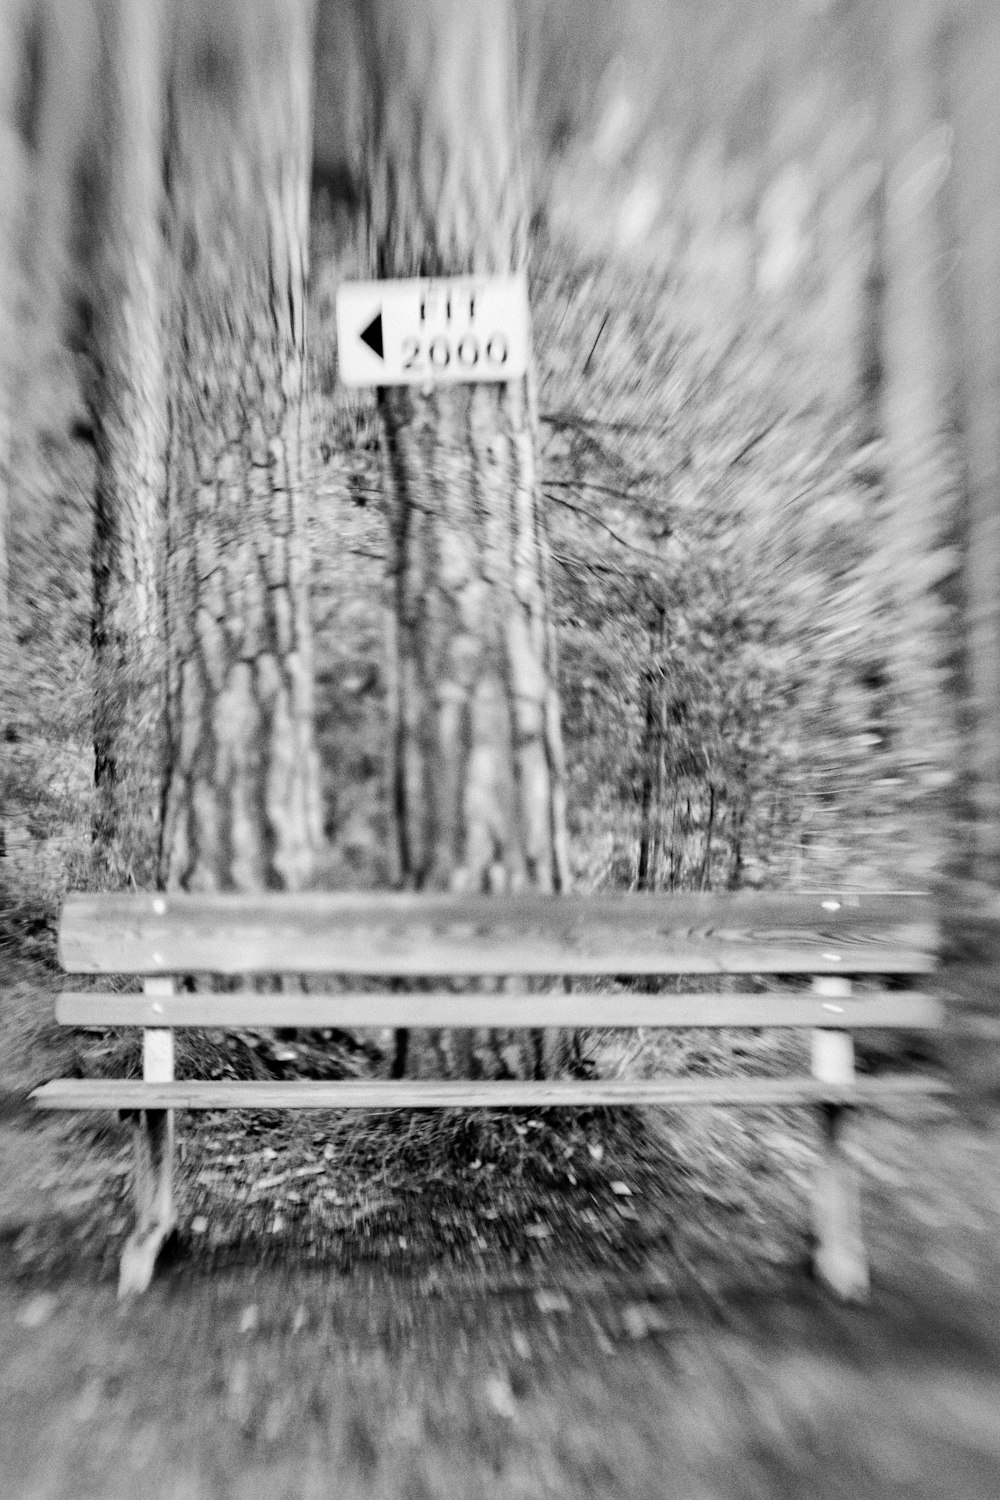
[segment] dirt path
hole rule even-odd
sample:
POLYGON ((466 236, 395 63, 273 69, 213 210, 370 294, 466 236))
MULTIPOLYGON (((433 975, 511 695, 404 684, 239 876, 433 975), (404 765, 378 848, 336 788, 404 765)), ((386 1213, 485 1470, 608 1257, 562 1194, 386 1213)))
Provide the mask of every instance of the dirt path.
POLYGON ((197 1500, 201 1497, 444 1500, 468 1496, 724 1500, 997 1500, 1000 1485, 1000 1120, 985 1110, 976 1125, 947 1106, 924 1104, 858 1119, 851 1146, 864 1172, 874 1291, 867 1310, 834 1307, 803 1274, 812 1145, 807 1121, 778 1111, 756 1123, 722 1112, 619 1131, 597 1116, 564 1129, 530 1118, 506 1130, 412 1142, 389 1167, 376 1134, 330 1142, 318 1120, 179 1119, 184 1235, 179 1254, 139 1304, 122 1313, 114 1298, 116 1253, 127 1228, 128 1137, 124 1127, 33 1116, 22 1104, 32 1081, 66 1068, 65 1041, 49 1024, 52 978, 36 971, 0 995, 0 1489, 3 1500, 197 1500))
MULTIPOLYGON (((705 1497, 992 1500, 1000 1493, 1000 1209, 993 1129, 974 1130, 944 1111, 915 1131, 913 1121, 871 1118, 855 1145, 867 1168, 876 1291, 866 1311, 833 1307, 791 1263, 765 1269, 709 1256, 658 1276, 635 1258, 627 1274, 559 1239, 535 1262, 511 1254, 474 1273, 458 1260, 418 1258, 412 1275, 386 1268, 376 1240, 351 1270, 311 1269, 291 1244, 284 1264, 255 1264, 246 1254, 214 1273, 197 1247, 166 1271, 139 1305, 123 1313, 114 1302, 113 1264, 80 1228, 94 1208, 94 1148, 23 1117, 7 1121, 0 1133, 7 1182, 4 1267, 0 1278, 0 1492, 11 1500, 115 1500, 120 1497, 326 1496, 421 1500, 425 1497, 705 1497), (59 1223, 80 1257, 75 1274, 63 1254, 44 1255, 59 1223), (70 1160, 85 1176, 67 1177, 70 1160)), ((102 1164, 113 1168, 119 1146, 111 1141, 102 1164)))
POLYGON ((736 1303, 709 1316, 674 1299, 625 1300, 615 1293, 548 1287, 543 1293, 420 1298, 406 1283, 252 1271, 211 1277, 172 1275, 137 1308, 119 1315, 111 1289, 63 1283, 42 1294, 0 1287, 4 1495, 114 1500, 119 1496, 341 1496, 388 1497, 516 1496, 755 1497, 932 1497, 993 1500, 1000 1491, 1000 1369, 997 1330, 977 1326, 977 1303, 928 1278, 916 1300, 897 1287, 881 1290, 866 1313, 833 1309, 812 1295, 736 1303))

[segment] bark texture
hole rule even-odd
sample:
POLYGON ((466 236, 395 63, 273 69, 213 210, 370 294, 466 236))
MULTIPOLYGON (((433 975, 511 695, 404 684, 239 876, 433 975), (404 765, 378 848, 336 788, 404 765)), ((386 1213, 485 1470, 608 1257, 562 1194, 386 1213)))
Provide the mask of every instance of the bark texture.
POLYGON ((312 16, 307 0, 226 0, 207 8, 193 1, 183 8, 170 143, 171 241, 178 282, 168 499, 167 571, 169 780, 160 870, 166 885, 201 890, 300 887, 309 880, 320 835, 319 780, 313 733, 312 645, 308 609, 308 563, 304 490, 309 447, 305 365, 305 304, 310 153, 312 16))
MULTIPOLYGON (((568 882, 561 733, 547 579, 548 553, 536 475, 536 425, 530 378, 502 384, 431 389, 399 388, 379 392, 390 541, 388 597, 393 770, 400 881, 408 887, 471 890, 563 889, 568 882)), ((390 0, 365 0, 357 11, 371 98, 363 176, 368 186, 371 269, 379 277, 505 273, 525 266, 526 218, 513 81, 513 35, 510 9, 500 0, 417 0, 403 7, 390 0)), ((437 1037, 440 1060, 464 1074, 477 1069, 472 1033, 437 1037)), ((516 1070, 546 1067, 544 1038, 534 1038, 533 1059, 493 1036, 494 1060, 516 1070)), ((406 1033, 398 1033, 394 1074, 406 1069, 406 1033)))
POLYGON ((0 11, 0 368, 0 682, 5 681, 10 645, 7 536, 8 532, 11 443, 13 435, 13 407, 15 376, 16 309, 12 293, 17 277, 17 229, 21 216, 21 152, 16 123, 16 108, 19 80, 17 75, 21 51, 20 15, 9 5, 0 11))
POLYGON ((666 697, 663 665, 666 633, 664 609, 659 607, 655 623, 649 629, 648 656, 642 679, 644 722, 639 810, 639 841, 636 875, 637 888, 642 891, 658 888, 663 838, 663 816, 666 786, 665 765, 666 737, 666 697))
POLYGON ((964 751, 971 792, 973 824, 971 873, 996 891, 1000 885, 1000 91, 997 87, 997 66, 1000 55, 1000 12, 980 0, 967 0, 953 7, 949 78, 955 132, 952 192, 960 252, 956 266, 960 430, 968 500, 964 516, 964 581, 969 729, 964 751))
MULTIPOLYGON (((889 499, 886 558, 895 599, 892 659, 904 752, 912 774, 930 790, 950 774, 955 740, 948 694, 948 647, 951 612, 948 589, 956 570, 955 529, 959 490, 950 397, 944 276, 944 191, 951 165, 951 130, 946 122, 941 71, 941 8, 937 0, 921 0, 893 17, 890 81, 886 104, 889 166, 884 202, 883 407, 889 499)), ((945 851, 944 796, 925 798, 931 810, 921 830, 921 854, 931 870, 939 868, 945 851)))
POLYGON ((93 422, 97 452, 93 564, 94 628, 95 856, 113 884, 155 882, 164 766, 163 728, 164 690, 160 564, 167 447, 166 384, 164 371, 165 261, 163 238, 163 25, 161 0, 107 0, 101 82, 102 138, 101 224, 95 270, 93 422))
POLYGON ((402 874, 409 885, 463 890, 560 889, 565 883, 561 749, 558 708, 545 585, 545 550, 534 484, 534 433, 525 390, 513 384, 506 387, 474 386, 427 396, 398 392, 385 396, 386 476, 392 529, 391 574, 395 794, 402 874))
MULTIPOLYGON (((27 65, 28 15, 22 0, 9 0, 0 7, 0 739, 15 733, 8 694, 14 646, 14 632, 9 593, 9 530, 15 467, 15 432, 22 401, 20 394, 26 363, 21 345, 24 309, 18 305, 23 293, 21 251, 28 213, 28 155, 23 130, 31 88, 27 65)), ((6 825, 9 785, 5 753, 0 749, 0 859, 6 855, 6 825)))
MULTIPOLYGON (((401 879, 411 887, 471 890, 562 889, 567 882, 562 752, 552 633, 548 614, 547 545, 537 491, 535 421, 529 381, 431 390, 396 388, 380 393, 390 537, 389 595, 394 777, 401 879)), ((508 272, 525 264, 526 228, 513 83, 511 19, 506 4, 427 0, 401 7, 392 0, 377 0, 362 9, 362 35, 372 100, 366 162, 373 271, 381 277, 508 272)))

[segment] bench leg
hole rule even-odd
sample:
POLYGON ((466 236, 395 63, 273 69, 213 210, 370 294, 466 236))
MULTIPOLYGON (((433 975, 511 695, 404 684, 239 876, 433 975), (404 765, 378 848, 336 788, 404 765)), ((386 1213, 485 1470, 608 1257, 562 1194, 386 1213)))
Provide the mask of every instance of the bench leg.
MULTIPOLYGON (((844 1152, 843 1135, 847 1112, 841 1105, 825 1104, 821 1107, 821 1138, 814 1213, 815 1237, 813 1263, 816 1277, 842 1301, 865 1302, 869 1289, 869 1272, 862 1230, 859 1171, 844 1152)), ((812 1074, 820 1081, 836 1085, 851 1085, 855 1079, 854 1042, 849 1030, 817 1028, 812 1034, 812 1074)), ((813 981, 814 992, 825 997, 824 1004, 834 1015, 850 1003, 851 981, 835 976, 816 976, 813 981)))
MULTIPOLYGON (((120 1299, 142 1293, 149 1285, 160 1250, 175 1228, 173 1192, 174 1120, 173 1110, 149 1110, 135 1114, 133 1125, 134 1147, 134 1192, 136 1211, 136 1225, 124 1248, 120 1265, 118 1295, 120 1299)), ((147 1028, 143 1034, 143 1078, 148 1081, 167 1082, 174 1077, 173 1033, 169 1029, 147 1028)), ((152 978, 145 981, 145 992, 152 995, 169 994, 173 987, 169 979, 152 978)))
POLYGON ((814 1217, 815 1237, 813 1264, 816 1277, 841 1300, 849 1302, 866 1302, 869 1289, 869 1271, 861 1224, 860 1181, 857 1167, 845 1155, 842 1138, 846 1111, 837 1105, 822 1106, 822 1135, 816 1180, 814 1217))
POLYGON ((136 1212, 136 1225, 124 1248, 120 1265, 118 1296, 123 1298, 143 1292, 149 1285, 159 1253, 175 1226, 173 1198, 173 1156, 174 1130, 173 1111, 152 1110, 138 1113, 133 1122, 135 1157, 134 1189, 136 1212))

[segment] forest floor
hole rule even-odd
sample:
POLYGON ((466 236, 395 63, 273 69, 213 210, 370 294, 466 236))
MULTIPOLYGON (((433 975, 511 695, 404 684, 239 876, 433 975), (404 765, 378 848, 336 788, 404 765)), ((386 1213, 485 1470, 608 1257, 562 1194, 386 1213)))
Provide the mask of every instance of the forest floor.
POLYGON ((17 962, 0 985, 0 1483, 4 1500, 115 1500, 119 1497, 406 1497, 647 1497, 651 1500, 904 1497, 996 1500, 1000 1478, 1000 1112, 985 1107, 975 1121, 941 1102, 909 1104, 859 1118, 851 1147, 864 1169, 874 1295, 864 1310, 835 1306, 805 1273, 812 1129, 804 1114, 771 1110, 755 1121, 719 1110, 695 1116, 604 1114, 376 1120, 185 1115, 179 1119, 181 1242, 145 1297, 126 1309, 115 1302, 115 1261, 128 1225, 126 1127, 30 1112, 27 1089, 66 1066, 68 1040, 51 1024, 52 963, 17 962))

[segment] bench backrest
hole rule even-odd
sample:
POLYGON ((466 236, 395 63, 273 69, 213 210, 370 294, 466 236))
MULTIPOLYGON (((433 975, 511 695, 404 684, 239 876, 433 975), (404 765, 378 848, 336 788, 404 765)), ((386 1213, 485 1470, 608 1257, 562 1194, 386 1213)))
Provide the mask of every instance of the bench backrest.
POLYGON ((251 975, 281 973, 415 977, 452 976, 572 976, 670 974, 921 974, 934 969, 937 934, 933 908, 927 897, 903 895, 784 894, 574 895, 455 896, 401 893, 276 895, 71 895, 64 904, 59 933, 59 957, 67 973, 204 974, 251 975))

